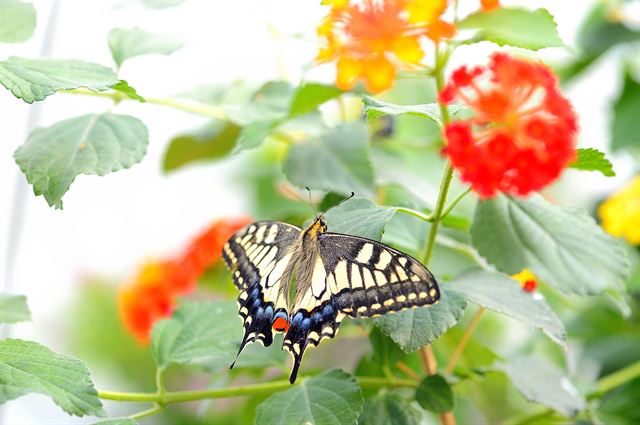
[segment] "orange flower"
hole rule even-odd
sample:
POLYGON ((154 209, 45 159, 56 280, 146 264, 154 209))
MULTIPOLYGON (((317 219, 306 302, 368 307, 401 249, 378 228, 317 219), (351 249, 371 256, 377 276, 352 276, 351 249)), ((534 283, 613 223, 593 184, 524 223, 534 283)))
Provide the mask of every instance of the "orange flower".
POLYGON ((534 292, 538 285, 536 276, 532 272, 527 269, 523 269, 520 273, 513 275, 512 278, 520 282, 522 289, 526 292, 534 292))
POLYGON ((229 238, 238 230, 253 221, 250 217, 242 217, 216 220, 202 233, 197 236, 177 258, 161 261, 149 262, 144 264, 134 279, 119 288, 118 299, 120 314, 125 326, 141 344, 145 344, 149 342, 152 326, 159 320, 170 316, 176 305, 177 296, 186 294, 194 290, 198 280, 205 270, 221 260, 223 246, 229 238))
POLYGON ((424 35, 435 40, 453 35, 454 26, 439 20, 447 5, 447 0, 378 0, 344 1, 333 0, 323 2, 332 6, 331 10, 318 27, 317 32, 323 44, 317 57, 318 62, 336 61, 337 70, 336 85, 344 90, 351 90, 359 79, 363 81, 367 90, 374 93, 391 88, 399 67, 417 67, 425 54, 420 43, 424 35))
POLYGON ((480 0, 481 5, 481 9, 486 12, 491 11, 500 7, 500 1, 498 0, 480 0))

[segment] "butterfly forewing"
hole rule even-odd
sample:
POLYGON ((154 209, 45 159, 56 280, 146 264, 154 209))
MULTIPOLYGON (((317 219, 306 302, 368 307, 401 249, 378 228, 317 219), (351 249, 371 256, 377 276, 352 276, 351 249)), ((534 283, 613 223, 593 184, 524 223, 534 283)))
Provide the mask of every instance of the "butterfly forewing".
POLYGON ((289 283, 282 278, 290 264, 291 258, 290 246, 299 236, 300 228, 286 223, 266 221, 254 223, 242 229, 232 236, 223 248, 223 258, 231 272, 235 285, 241 291, 238 299, 239 313, 243 320, 245 333, 240 348, 240 352, 247 343, 256 342, 269 346, 273 340, 272 324, 275 316, 282 311, 287 315, 286 310, 287 300, 285 291, 281 289, 289 283))

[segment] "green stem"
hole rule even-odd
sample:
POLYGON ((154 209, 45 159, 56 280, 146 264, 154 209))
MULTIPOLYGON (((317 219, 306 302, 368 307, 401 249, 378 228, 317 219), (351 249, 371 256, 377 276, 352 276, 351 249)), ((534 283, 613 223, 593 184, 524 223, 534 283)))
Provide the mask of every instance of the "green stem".
POLYGON ((164 377, 163 375, 164 369, 159 367, 156 370, 156 383, 157 393, 160 399, 161 401, 166 393, 166 389, 164 383, 164 377))
POLYGON ((597 383, 596 389, 588 394, 586 398, 590 399, 599 397, 608 392, 628 382, 640 377, 640 360, 624 368, 608 375, 600 379, 597 383))
MULTIPOLYGON (((98 395, 101 399, 125 402, 154 402, 162 404, 167 404, 209 399, 236 397, 259 394, 267 394, 288 389, 292 387, 288 380, 281 380, 264 383, 261 383, 231 388, 206 390, 166 392, 162 395, 158 393, 134 393, 103 391, 98 391, 98 395)), ((394 388, 406 387, 413 388, 417 387, 417 382, 412 380, 402 379, 391 379, 379 377, 357 377, 363 389, 376 389, 385 387, 394 388)))
POLYGON ((433 215, 431 214, 426 214, 419 211, 404 207, 395 207, 396 211, 400 212, 417 217, 423 220, 428 222, 432 222, 433 220, 433 215))
POLYGON ((442 218, 445 218, 455 207, 471 190, 471 188, 468 188, 464 191, 453 200, 444 210, 442 214, 442 218))
POLYGON ((138 419, 153 415, 160 413, 163 409, 163 407, 159 405, 155 405, 155 406, 146 410, 134 414, 130 416, 129 417, 129 418, 134 419, 138 419))
MULTIPOLYGON (((199 102, 170 98, 162 98, 146 97, 147 103, 170 107, 175 109, 194 114, 222 120, 229 119, 223 109, 217 106, 204 104, 199 102)), ((108 98, 116 102, 127 100, 135 100, 125 95, 115 91, 97 92, 85 89, 76 89, 72 90, 65 90, 63 93, 96 97, 108 98)))

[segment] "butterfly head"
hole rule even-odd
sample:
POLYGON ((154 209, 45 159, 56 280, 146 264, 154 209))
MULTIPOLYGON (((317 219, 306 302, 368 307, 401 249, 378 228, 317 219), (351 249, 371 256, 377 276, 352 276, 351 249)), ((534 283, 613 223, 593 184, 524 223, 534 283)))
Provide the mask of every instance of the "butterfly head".
POLYGON ((307 230, 305 234, 314 239, 318 235, 327 231, 327 226, 325 221, 323 215, 317 216, 307 230))

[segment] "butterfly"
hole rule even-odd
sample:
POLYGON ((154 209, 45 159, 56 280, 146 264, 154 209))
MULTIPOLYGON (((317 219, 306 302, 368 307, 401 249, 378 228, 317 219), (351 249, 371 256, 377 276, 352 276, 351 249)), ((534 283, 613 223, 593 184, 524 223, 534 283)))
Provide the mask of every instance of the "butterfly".
POLYGON ((268 347, 272 344, 274 332, 284 334, 283 347, 293 356, 293 365, 289 380, 291 384, 295 382, 304 352, 310 345, 317 346, 323 339, 335 337, 343 317, 371 317, 415 307, 433 304, 441 297, 436 280, 430 271, 416 259, 380 242, 360 237, 329 232, 322 213, 305 229, 279 221, 261 221, 250 224, 233 235, 223 247, 223 258, 240 293, 238 298, 239 314, 243 321, 244 333, 238 353, 238 357, 247 344, 256 342, 268 347))

